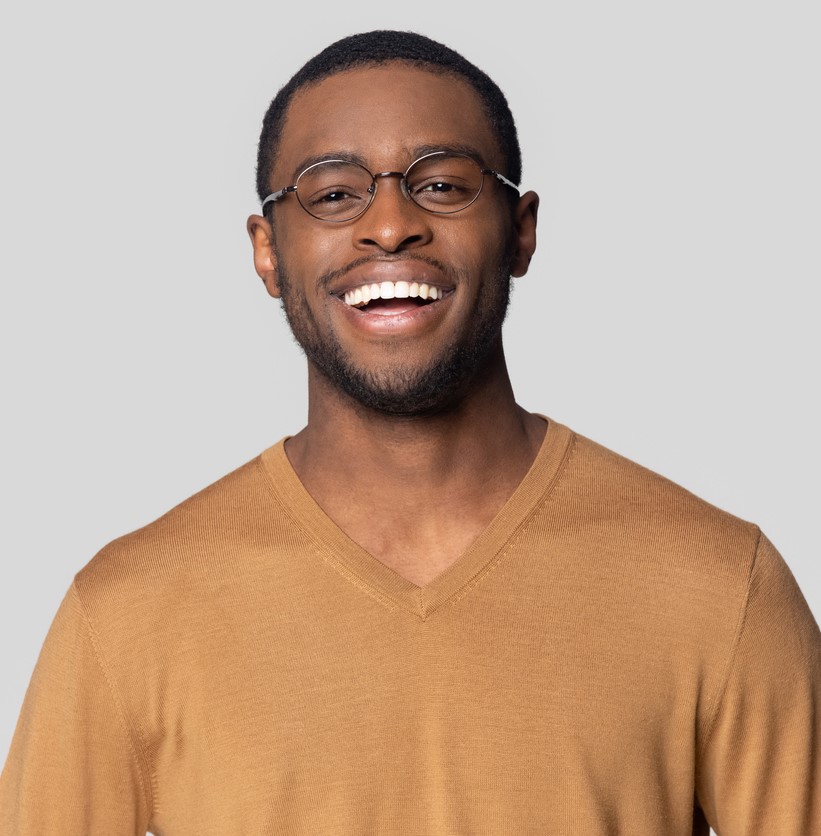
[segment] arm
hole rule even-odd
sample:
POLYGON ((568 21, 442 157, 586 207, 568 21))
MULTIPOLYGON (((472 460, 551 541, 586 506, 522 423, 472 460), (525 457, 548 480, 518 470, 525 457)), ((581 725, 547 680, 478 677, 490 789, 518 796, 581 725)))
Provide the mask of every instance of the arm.
POLYGON ((12 836, 146 836, 150 814, 150 785, 147 768, 120 699, 112 687, 74 585, 63 600, 47 636, 28 689, 7 760, 0 779, 0 820, 5 835, 12 836))
POLYGON ((763 534, 759 542, 733 652, 728 664, 727 678, 700 761, 696 787, 699 803, 717 836, 756 836, 761 833, 782 836, 807 836, 821 833, 821 633, 787 565, 763 534))

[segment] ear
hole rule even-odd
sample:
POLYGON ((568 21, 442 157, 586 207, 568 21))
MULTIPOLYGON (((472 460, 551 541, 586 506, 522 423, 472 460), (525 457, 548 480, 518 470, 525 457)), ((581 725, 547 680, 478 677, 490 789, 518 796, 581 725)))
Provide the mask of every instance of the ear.
POLYGON ((513 233, 515 241, 514 254, 511 266, 511 276, 516 277, 522 277, 527 271, 531 260, 536 248, 536 230, 539 201, 538 195, 532 191, 528 191, 519 198, 514 214, 514 228, 513 233))
POLYGON ((252 215, 248 218, 246 227, 252 243, 254 258, 254 264, 256 271, 263 281, 268 292, 272 297, 279 298, 281 295, 278 277, 278 269, 273 242, 273 231, 271 225, 267 219, 260 215, 252 215))

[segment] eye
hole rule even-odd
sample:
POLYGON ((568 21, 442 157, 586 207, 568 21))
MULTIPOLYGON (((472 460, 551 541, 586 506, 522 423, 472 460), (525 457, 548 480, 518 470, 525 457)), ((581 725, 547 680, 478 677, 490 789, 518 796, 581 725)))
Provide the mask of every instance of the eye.
POLYGON ((444 180, 440 180, 422 185, 416 189, 416 193, 424 192, 441 193, 446 193, 458 188, 455 184, 444 180))
POLYGON ((328 203, 335 203, 344 201, 361 199, 361 195, 349 187, 341 186, 323 188, 312 193, 307 198, 311 204, 328 203))
POLYGON ((472 188, 472 184, 467 183, 463 178, 440 174, 427 177, 419 181, 410 183, 409 185, 414 195, 423 193, 434 194, 446 194, 454 192, 463 192, 472 188))
POLYGON ((337 184, 313 190, 310 194, 303 194, 301 198, 303 205, 309 212, 317 217, 330 219, 351 216, 355 216, 361 212, 367 198, 367 192, 363 195, 354 187, 337 184))
POLYGON ((361 201, 363 196, 347 187, 335 186, 318 190, 303 198, 308 209, 330 212, 338 208, 349 207, 361 201))
POLYGON ((440 174, 431 175, 409 185, 411 198, 424 208, 429 208, 435 211, 443 207, 455 207, 468 204, 478 191, 475 185, 457 176, 444 175, 440 174))
POLYGON ((341 190, 332 191, 317 198, 317 202, 335 202, 351 198, 353 196, 346 192, 341 190))
POLYGON ((297 180, 297 196, 305 209, 317 217, 331 219, 343 219, 347 217, 354 217, 362 212, 370 198, 370 192, 373 182, 370 173, 361 167, 344 160, 326 160, 306 169, 297 180))

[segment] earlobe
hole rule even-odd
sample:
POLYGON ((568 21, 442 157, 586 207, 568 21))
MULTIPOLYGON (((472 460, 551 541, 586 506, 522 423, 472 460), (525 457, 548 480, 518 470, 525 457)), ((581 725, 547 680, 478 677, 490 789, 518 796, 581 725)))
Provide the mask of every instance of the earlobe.
POLYGON ((273 244, 273 230, 268 220, 260 215, 251 215, 248 219, 246 227, 252 244, 255 269, 262 280, 269 294, 278 299, 281 295, 278 277, 278 267, 273 244))
POLYGON ((511 276, 518 277, 525 275, 536 248, 536 231, 539 197, 535 192, 529 191, 521 196, 516 207, 514 215, 514 232, 515 244, 514 255, 511 266, 511 276))

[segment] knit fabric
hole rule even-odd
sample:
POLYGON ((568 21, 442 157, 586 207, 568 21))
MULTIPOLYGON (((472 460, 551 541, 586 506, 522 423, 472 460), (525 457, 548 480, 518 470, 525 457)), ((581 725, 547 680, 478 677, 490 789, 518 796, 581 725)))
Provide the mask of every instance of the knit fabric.
POLYGON ((459 560, 423 588, 412 584, 351 541, 313 501, 290 466, 281 442, 151 524, 108 545, 78 573, 54 620, 33 675, 0 784, 0 831, 7 836, 246 836, 539 834, 693 836, 715 829, 720 836, 808 836, 821 833, 821 635, 787 565, 756 526, 725 513, 659 476, 551 421, 542 448, 525 479, 488 528, 459 560))

